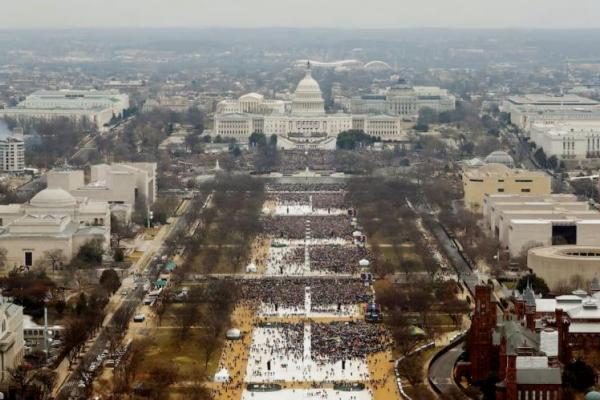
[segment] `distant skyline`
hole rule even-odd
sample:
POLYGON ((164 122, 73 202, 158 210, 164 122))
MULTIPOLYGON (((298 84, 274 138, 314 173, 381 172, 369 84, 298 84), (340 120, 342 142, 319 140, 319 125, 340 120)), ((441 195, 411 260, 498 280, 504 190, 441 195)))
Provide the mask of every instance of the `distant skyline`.
POLYGON ((600 28, 600 0, 410 0, 212 0, 0 0, 0 28, 207 28, 212 27, 235 28, 296 27, 387 29, 402 28, 521 28, 544 29, 581 29, 600 28))

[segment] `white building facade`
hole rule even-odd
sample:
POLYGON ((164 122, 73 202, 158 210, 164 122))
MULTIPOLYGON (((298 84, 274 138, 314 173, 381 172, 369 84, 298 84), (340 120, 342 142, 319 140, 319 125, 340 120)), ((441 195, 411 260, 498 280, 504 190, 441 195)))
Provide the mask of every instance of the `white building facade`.
POLYGON ((306 72, 306 76, 300 81, 290 103, 279 100, 265 100, 262 95, 254 93, 242 96, 237 100, 224 100, 217 105, 217 111, 214 118, 214 134, 245 141, 253 132, 262 133, 269 136, 274 134, 291 139, 305 137, 335 137, 341 132, 353 129, 363 129, 367 134, 391 140, 401 140, 405 139, 402 122, 399 116, 361 114, 355 115, 344 113, 327 114, 325 110, 324 101, 319 84, 312 76, 309 66, 306 72))
POLYGON ((6 267, 10 268, 24 266, 32 266, 39 261, 44 259, 46 251, 60 250, 64 256, 66 263, 74 256, 82 245, 92 240, 101 240, 106 249, 110 242, 110 209, 108 203, 91 201, 85 197, 77 199, 67 192, 60 189, 44 189, 32 198, 28 203, 0 206, 0 247, 6 249, 7 255, 6 267))
POLYGON ((455 109, 456 101, 455 97, 446 90, 438 87, 426 86, 410 86, 403 80, 400 81, 388 89, 386 93, 377 95, 366 95, 352 98, 350 102, 350 111, 353 113, 382 113, 392 115, 397 115, 403 118, 413 119, 417 117, 420 110, 426 108, 430 108, 437 112, 451 111, 455 109))
POLYGON ((83 170, 73 170, 67 169, 50 171, 47 176, 48 189, 61 189, 76 197, 88 198, 94 201, 105 202, 109 204, 114 214, 124 220, 128 220, 136 203, 143 201, 146 207, 150 207, 156 200, 157 185, 156 178, 157 163, 139 163, 121 163, 92 165, 90 182, 86 183, 83 170))
POLYGON ((558 96, 538 94, 529 94, 525 95, 508 97, 502 104, 502 110, 510 114, 511 123, 523 130, 527 135, 531 130, 533 124, 540 123, 552 123, 560 121, 595 121, 600 122, 600 104, 598 101, 575 95, 558 96))
POLYGON ((25 146, 23 140, 15 137, 7 137, 0 139, 0 169, 2 172, 15 173, 23 173, 25 166, 25 146))
POLYGON ((62 117, 70 118, 78 121, 87 120, 100 128, 109 123, 113 117, 122 117, 124 111, 129 108, 129 98, 127 94, 123 94, 116 90, 112 89, 103 91, 89 90, 63 90, 53 91, 41 90, 33 93, 15 107, 0 110, 0 117, 6 116, 20 120, 35 119, 52 119, 62 117))
POLYGON ((600 157, 600 120, 594 121, 586 121, 576 120, 574 121, 545 122, 547 123, 539 122, 532 124, 530 134, 530 140, 543 149, 547 157, 555 156, 560 159, 567 160, 580 160, 600 157))
POLYGON ((0 305, 0 367, 1 373, 0 378, 0 382, 6 383, 11 379, 10 370, 15 368, 22 364, 23 360, 25 344, 24 340, 23 321, 24 323, 23 307, 2 299, 0 305))

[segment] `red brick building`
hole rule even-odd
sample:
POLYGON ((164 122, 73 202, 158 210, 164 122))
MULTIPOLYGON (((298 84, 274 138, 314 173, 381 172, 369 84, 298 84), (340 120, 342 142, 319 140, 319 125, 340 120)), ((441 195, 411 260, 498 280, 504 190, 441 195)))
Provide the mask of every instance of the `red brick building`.
POLYGON ((550 350, 561 345, 547 346, 548 338, 560 341, 560 329, 558 335, 545 335, 536 327, 535 310, 535 296, 529 286, 515 302, 513 312, 501 311, 497 303, 492 300, 492 291, 490 286, 477 286, 475 296, 475 309, 472 316, 472 323, 468 343, 468 348, 471 380, 475 384, 491 379, 496 380, 496 400, 560 400, 562 396, 561 383, 561 372, 559 360, 560 355, 550 350))

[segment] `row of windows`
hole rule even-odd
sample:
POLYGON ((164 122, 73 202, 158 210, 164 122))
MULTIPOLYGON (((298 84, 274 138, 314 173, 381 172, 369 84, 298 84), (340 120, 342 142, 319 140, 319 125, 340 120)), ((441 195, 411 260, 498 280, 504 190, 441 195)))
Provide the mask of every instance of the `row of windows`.
POLYGON ((518 390, 518 400, 558 400, 558 395, 557 391, 543 390, 518 390))
MULTIPOLYGON (((522 188, 521 191, 521 193, 530 193, 531 191, 531 189, 527 188, 522 188)), ((500 193, 504 193, 505 191, 505 189, 503 188, 498 188, 497 192, 498 191, 500 193)))

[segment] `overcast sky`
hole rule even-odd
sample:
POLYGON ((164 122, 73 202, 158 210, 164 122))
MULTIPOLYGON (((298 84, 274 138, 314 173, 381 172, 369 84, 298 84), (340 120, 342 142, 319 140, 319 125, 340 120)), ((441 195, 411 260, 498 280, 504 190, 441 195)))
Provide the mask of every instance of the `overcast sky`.
POLYGON ((437 27, 470 28, 600 28, 600 0, 0 0, 0 28, 31 28, 114 27, 310 27, 377 28, 437 27))

